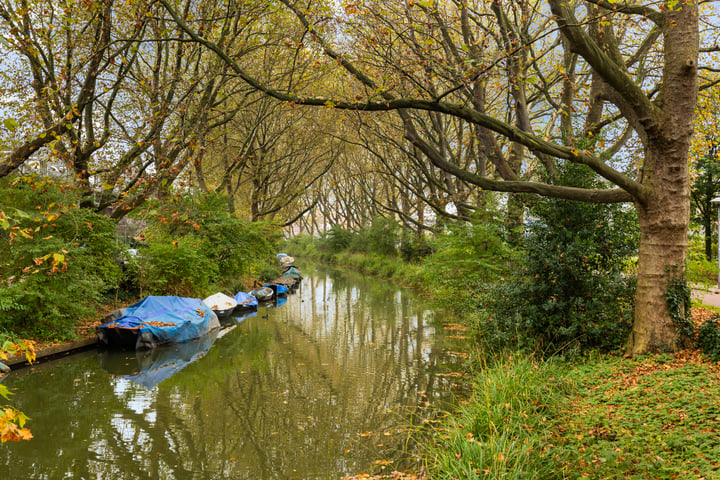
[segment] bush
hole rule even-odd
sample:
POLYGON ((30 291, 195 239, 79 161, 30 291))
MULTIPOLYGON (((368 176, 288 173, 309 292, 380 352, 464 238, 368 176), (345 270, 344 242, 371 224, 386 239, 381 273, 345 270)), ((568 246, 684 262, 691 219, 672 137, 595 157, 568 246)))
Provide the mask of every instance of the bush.
POLYGON ((333 254, 343 251, 350 247, 357 234, 336 224, 326 231, 322 233, 319 243, 319 249, 325 252, 333 254))
POLYGON ((503 228, 498 219, 487 214, 471 223, 457 223, 448 226, 447 232, 437 237, 435 242, 434 253, 423 261, 426 271, 426 283, 433 295, 443 303, 462 313, 474 313, 481 307, 483 292, 504 275, 513 270, 515 262, 515 253, 502 239, 500 232, 503 228))
POLYGON ((706 258, 704 250, 704 240, 702 237, 690 235, 686 273, 688 282, 712 285, 717 285, 718 279, 718 266, 717 261, 709 260, 706 258))
POLYGON ((317 257, 318 255, 316 243, 319 240, 308 234, 300 234, 291 237, 282 242, 280 249, 286 253, 294 256, 317 257))
POLYGON ((0 244, 0 254, 4 261, 0 267, 0 281, 2 285, 0 327, 17 335, 45 339, 65 339, 75 337, 73 329, 79 319, 90 318, 96 315, 105 293, 116 287, 120 279, 120 268, 116 260, 119 251, 115 237, 115 223, 107 217, 76 206, 79 199, 71 187, 48 178, 28 176, 4 182, 0 185, 0 203, 2 207, 5 231, 0 231, 5 241, 0 244))
POLYGON ((432 245, 425 235, 416 235, 412 234, 404 229, 401 236, 400 253, 402 259, 407 262, 419 262, 423 259, 432 255, 434 250, 432 245))
POLYGON ((149 243, 141 262, 139 284, 142 295, 173 295, 189 297, 202 297, 207 294, 212 280, 217 278, 219 267, 202 247, 202 240, 194 236, 185 236, 176 240, 166 237, 156 237, 149 243))
POLYGON ((139 260, 138 283, 145 293, 169 294, 204 297, 212 288, 236 292, 241 286, 241 279, 251 276, 262 265, 275 264, 274 255, 281 238, 280 228, 270 224, 245 222, 231 215, 227 210, 227 201, 221 196, 212 194, 201 197, 187 197, 176 199, 173 203, 151 204, 144 214, 149 224, 145 233, 147 246, 139 260))
POLYGON ((373 253, 384 256, 393 257, 398 255, 397 245, 399 244, 399 232, 400 228, 395 220, 379 216, 374 218, 370 227, 362 230, 353 238, 350 249, 357 252, 373 253))
MULTIPOLYGON (((532 210, 534 218, 527 228, 523 266, 520 275, 499 286, 491 297, 493 319, 488 325, 488 338, 518 341, 522 345, 547 349, 564 348, 572 344, 585 348, 596 348, 611 350, 620 346, 629 332, 633 316, 634 277, 625 275, 622 269, 628 258, 636 253, 637 237, 637 223, 634 211, 626 211, 619 205, 596 205, 559 199, 544 199, 537 202, 532 210)), ((594 186, 585 166, 569 165, 564 172, 565 184, 577 186, 594 186)))
POLYGON ((714 315, 704 322, 701 326, 698 333, 698 343, 702 351, 714 361, 716 362, 720 361, 720 324, 718 315, 714 315))

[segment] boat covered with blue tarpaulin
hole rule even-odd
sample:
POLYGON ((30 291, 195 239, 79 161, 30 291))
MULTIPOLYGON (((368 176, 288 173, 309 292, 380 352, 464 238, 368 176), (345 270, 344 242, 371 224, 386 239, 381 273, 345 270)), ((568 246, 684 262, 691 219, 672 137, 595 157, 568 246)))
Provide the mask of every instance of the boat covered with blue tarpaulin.
POLYGON ((116 311, 110 314, 113 318, 98 328, 98 335, 104 345, 140 349, 153 348, 159 345, 182 343, 202 336, 215 329, 220 327, 218 317, 209 306, 199 299, 174 296, 150 296, 128 307, 116 311))
POLYGON ((258 300, 253 296, 249 293, 240 291, 233 297, 238 304, 238 308, 241 309, 258 308, 258 300))

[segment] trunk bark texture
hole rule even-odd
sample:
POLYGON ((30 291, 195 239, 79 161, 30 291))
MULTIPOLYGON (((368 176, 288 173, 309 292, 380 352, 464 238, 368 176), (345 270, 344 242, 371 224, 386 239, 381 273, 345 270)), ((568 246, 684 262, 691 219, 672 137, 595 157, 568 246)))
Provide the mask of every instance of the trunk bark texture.
POLYGON ((637 205, 641 235, 638 263, 638 274, 635 309, 633 328, 627 343, 626 353, 630 355, 652 352, 667 351, 675 351, 681 347, 677 331, 678 327, 671 316, 665 296, 673 280, 684 280, 689 218, 689 181, 686 167, 681 167, 688 164, 684 160, 674 167, 665 168, 666 175, 661 181, 666 187, 657 189, 664 195, 657 195, 646 205, 637 205), (683 171, 675 171, 678 167, 683 171))
POLYGON ((664 70, 661 90, 651 122, 647 123, 647 147, 644 161, 642 182, 648 194, 637 204, 641 233, 638 267, 638 280, 633 330, 627 342, 626 353, 630 355, 680 349, 682 345, 677 322, 679 314, 683 316, 689 305, 676 306, 681 312, 670 312, 666 296, 673 280, 685 281, 685 266, 690 208, 690 186, 688 166, 688 155, 693 126, 693 117, 697 99, 698 16, 697 3, 680 2, 672 7, 668 3, 667 24, 664 28, 664 70))

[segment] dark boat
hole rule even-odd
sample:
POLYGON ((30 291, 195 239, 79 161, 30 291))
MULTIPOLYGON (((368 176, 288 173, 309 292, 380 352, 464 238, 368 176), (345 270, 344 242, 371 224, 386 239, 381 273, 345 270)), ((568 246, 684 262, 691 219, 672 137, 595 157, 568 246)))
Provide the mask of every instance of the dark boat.
POLYGON ((299 282, 302 280, 302 275, 299 269, 293 265, 283 267, 283 271, 282 276, 284 277, 293 279, 299 282))
POLYGON ((276 284, 281 285, 287 288, 289 292, 293 291, 299 283, 299 281, 293 278, 289 277, 281 277, 276 279, 271 282, 276 284))
POLYGON ((272 289, 274 293, 274 298, 278 298, 282 296, 286 295, 290 288, 282 284, 274 282, 270 282, 262 286, 272 289))
POLYGON ((261 286, 256 288, 249 292, 252 296, 256 298, 260 302, 264 302, 271 301, 275 296, 274 292, 270 287, 261 286))
POLYGON ((246 309, 253 309, 257 308, 258 304, 258 299, 249 293, 244 292, 240 291, 232 298, 237 302, 238 306, 237 309, 243 310, 246 309))
POLYGON ((142 349, 154 348, 160 345, 182 343, 202 336, 215 329, 220 327, 218 317, 209 306, 199 299, 171 296, 150 296, 128 307, 114 311, 105 317, 106 323, 97 328, 98 336, 102 343, 110 347, 142 349))

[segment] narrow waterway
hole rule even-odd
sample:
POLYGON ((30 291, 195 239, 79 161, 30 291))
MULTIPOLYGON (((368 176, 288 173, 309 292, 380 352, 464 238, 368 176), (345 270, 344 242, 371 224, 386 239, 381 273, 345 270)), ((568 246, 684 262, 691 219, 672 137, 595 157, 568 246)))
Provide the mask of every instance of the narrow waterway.
POLYGON ((9 374, 3 382, 15 393, 11 402, 29 416, 34 440, 0 445, 0 479, 339 479, 353 474, 401 467, 406 435, 403 426, 425 421, 429 406, 448 401, 452 393, 454 355, 451 336, 440 325, 442 314, 428 309, 414 293, 386 282, 338 270, 306 268, 300 288, 278 307, 260 307, 256 314, 226 322, 230 327, 200 341, 148 352, 85 352, 9 374))

